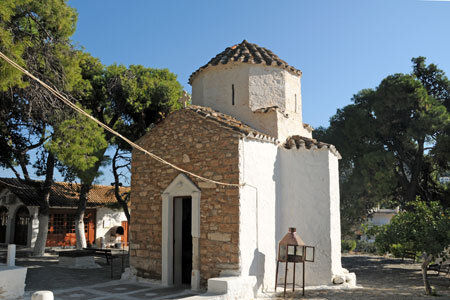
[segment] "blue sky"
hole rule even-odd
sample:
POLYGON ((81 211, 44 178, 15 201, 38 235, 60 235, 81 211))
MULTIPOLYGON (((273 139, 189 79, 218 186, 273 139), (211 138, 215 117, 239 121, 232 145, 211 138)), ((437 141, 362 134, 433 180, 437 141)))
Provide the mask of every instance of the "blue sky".
MULTIPOLYGON (((329 118, 340 108, 350 103, 352 95, 362 89, 375 87, 389 74, 411 72, 411 57, 424 56, 450 74, 450 1, 384 0, 336 0, 323 1, 319 0, 273 1, 260 0, 244 1, 193 0, 189 1, 156 0, 100 0, 90 1, 70 0, 69 4, 77 9, 79 15, 76 33, 73 37, 74 42, 101 60, 105 64, 140 64, 148 67, 167 68, 178 75, 179 80, 190 93, 191 88, 187 82, 189 75, 222 50, 245 39, 269 49, 290 64, 303 71, 302 88, 304 121, 315 127, 328 125, 329 118)), ((100 178, 99 183, 109 184, 111 176, 107 175, 100 178)), ((11 176, 10 172, 0 171, 0 176, 11 176)))

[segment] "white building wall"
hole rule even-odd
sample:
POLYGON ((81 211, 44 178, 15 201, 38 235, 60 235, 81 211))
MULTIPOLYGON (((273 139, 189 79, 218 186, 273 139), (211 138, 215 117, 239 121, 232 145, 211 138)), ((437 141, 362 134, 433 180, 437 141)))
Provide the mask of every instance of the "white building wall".
POLYGON ((393 210, 392 211, 394 212, 381 212, 377 211, 373 213, 371 217, 369 219, 369 224, 372 224, 378 226, 389 224, 391 219, 398 213, 393 210))
MULTIPOLYGON (((18 209, 24 205, 16 196, 7 189, 3 189, 0 193, 0 206, 5 206, 8 210, 8 215, 6 233, 5 240, 6 244, 10 243, 14 243, 15 227, 15 220, 16 214, 18 209)), ((38 217, 39 207, 35 206, 27 206, 28 211, 30 215, 30 219, 28 227, 27 242, 27 247, 34 247, 37 236, 39 222, 38 217)))
POLYGON ((285 87, 286 107, 286 111, 289 115, 294 114, 298 114, 298 117, 301 123, 302 120, 302 110, 301 87, 301 82, 300 77, 292 74, 284 70, 283 69, 285 80, 285 84, 284 89, 285 87))
MULTIPOLYGON (((275 282, 277 249, 278 243, 287 232, 289 227, 296 227, 298 233, 307 245, 316 246, 315 262, 306 264, 306 284, 310 286, 331 285, 334 275, 344 275, 341 263, 339 194, 338 158, 328 150, 285 149, 273 144, 250 139, 243 139, 240 143, 240 163, 241 181, 246 184, 240 191, 240 258, 241 276, 257 276, 256 290, 272 290, 275 282)), ((302 268, 299 264, 296 269, 296 277, 297 285, 301 283, 302 268)), ((279 282, 284 282, 284 264, 280 263, 279 282)), ((292 282, 292 263, 288 267, 288 282, 292 282)))
POLYGON ((275 204, 276 194, 275 177, 274 175, 277 170, 277 155, 278 147, 272 143, 262 142, 257 140, 245 139, 239 143, 240 157, 240 181, 247 184, 240 189, 240 237, 239 241, 240 253, 240 262, 241 276, 257 276, 257 281, 254 291, 272 289, 275 281, 275 261, 276 257, 275 222, 275 204))
POLYGON ((278 121, 277 134, 278 138, 282 143, 287 139, 285 138, 295 135, 299 135, 305 137, 312 138, 312 133, 305 129, 301 120, 301 115, 293 113, 286 115, 278 111, 276 112, 278 121))
POLYGON ((251 65, 249 68, 249 79, 248 77, 249 85, 249 107, 251 111, 254 111, 263 108, 277 106, 283 111, 287 111, 286 96, 286 78, 284 70, 262 65, 251 65))
POLYGON ((125 214, 122 209, 114 209, 102 207, 101 208, 97 208, 96 213, 96 243, 99 248, 101 245, 101 238, 103 238, 105 243, 115 243, 116 241, 115 236, 112 237, 110 231, 112 227, 117 226, 121 226, 123 221, 127 221, 125 214))
POLYGON ((249 89, 248 85, 249 81, 249 69, 250 65, 246 64, 226 64, 206 69, 196 76, 192 84, 192 104, 201 106, 210 107, 221 112, 235 117, 244 121, 244 119, 239 117, 248 117, 249 111, 249 89), (232 106, 232 86, 234 85, 235 104, 232 106))
POLYGON ((330 184, 330 222, 331 256, 332 254, 331 260, 332 272, 335 276, 342 273, 341 256, 341 248, 340 205, 339 173, 338 158, 334 154, 329 151, 325 151, 328 153, 329 170, 330 184))
MULTIPOLYGON (((280 147, 281 169, 281 175, 277 185, 277 242, 287 233, 289 227, 296 227, 298 233, 306 244, 316 247, 315 263, 306 263, 306 285, 326 285, 331 284, 334 275, 342 275, 340 255, 339 188, 337 162, 337 158, 327 150, 285 149, 280 147)), ((301 281, 301 268, 296 268, 296 278, 301 281)), ((292 272, 288 271, 288 280, 292 280, 292 272)), ((279 267, 284 271, 284 264, 279 267)), ((291 265, 288 270, 293 270, 291 265)), ((279 277, 283 278, 284 274, 279 277)))

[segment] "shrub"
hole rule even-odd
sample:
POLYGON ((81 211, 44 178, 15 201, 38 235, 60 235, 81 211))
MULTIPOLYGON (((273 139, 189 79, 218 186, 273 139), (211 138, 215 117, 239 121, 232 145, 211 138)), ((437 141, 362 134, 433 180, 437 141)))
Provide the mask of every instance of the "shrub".
POLYGON ((366 241, 357 241, 355 252, 359 252, 373 254, 377 254, 378 252, 377 248, 375 244, 375 243, 370 242, 366 241))
POLYGON ((405 250, 404 246, 400 244, 392 244, 389 251, 393 256, 397 258, 401 258, 402 257, 405 250))
POLYGON ((342 240, 341 242, 341 246, 342 252, 349 252, 355 250, 357 244, 355 240, 342 240))

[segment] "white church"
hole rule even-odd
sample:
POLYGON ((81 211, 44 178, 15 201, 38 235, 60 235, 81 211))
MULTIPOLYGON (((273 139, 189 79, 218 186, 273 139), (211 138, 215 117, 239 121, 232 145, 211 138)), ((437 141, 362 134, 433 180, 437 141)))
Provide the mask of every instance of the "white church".
MULTIPOLYGON (((188 82, 192 85, 192 105, 171 114, 153 128, 139 141, 140 145, 187 170, 218 181, 238 183, 243 186, 232 188, 204 182, 174 170, 138 152, 133 152, 131 210, 135 214, 131 226, 131 264, 138 276, 160 279, 166 285, 190 284, 193 289, 207 288, 211 292, 230 288, 236 281, 242 290, 255 294, 274 290, 278 244, 290 227, 295 227, 299 236, 308 245, 315 246, 315 262, 306 264, 306 286, 330 285, 346 282, 354 286, 356 278, 341 266, 341 245, 338 166, 339 152, 331 145, 312 139, 312 127, 302 122, 301 71, 289 65, 269 50, 245 41, 226 49, 192 74, 188 82), (149 226, 143 219, 155 215, 156 221, 149 226), (145 236, 142 231, 150 232, 151 237, 145 236), (139 207, 152 207, 148 212, 139 207)), ((302 270, 299 266, 296 270, 297 285, 301 286, 302 270)), ((284 282, 284 265, 277 280, 284 282)), ((288 282, 292 282, 292 267, 288 268, 288 282)))

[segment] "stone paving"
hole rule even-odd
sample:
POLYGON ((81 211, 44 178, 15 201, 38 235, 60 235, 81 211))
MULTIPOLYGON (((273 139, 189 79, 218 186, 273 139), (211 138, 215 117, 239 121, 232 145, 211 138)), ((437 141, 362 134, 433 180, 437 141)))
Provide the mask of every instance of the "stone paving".
MULTIPOLYGON (((96 258, 96 263, 102 268, 94 269, 71 269, 58 266, 58 258, 54 255, 48 255, 41 258, 26 257, 28 258, 17 258, 16 264, 28 267, 26 282, 26 288, 25 299, 30 299, 33 292, 40 290, 49 290, 53 292, 56 300, 66 300, 70 299, 77 300, 91 299, 100 300, 104 300, 108 299, 113 300, 119 299, 124 300, 149 299, 157 300, 162 299, 180 299, 197 294, 189 289, 179 288, 169 288, 163 287, 157 282, 147 282, 143 283, 111 279, 111 269, 104 259, 100 258, 96 258)), ((115 265, 116 269, 120 266, 115 265)))
MULTIPOLYGON (((97 300, 126 300, 149 299, 157 300, 162 299, 180 299, 196 295, 191 290, 180 288, 165 288, 158 284, 141 283, 125 281, 111 281, 111 282, 89 286, 58 290, 53 290, 55 300, 69 300, 67 299, 80 300, 88 299, 97 300)), ((31 296, 32 292, 31 292, 26 295, 25 299, 31 296)))
MULTIPOLYGON (((57 267, 57 256, 48 256, 43 258, 17 258, 17 264, 29 267, 26 284, 26 295, 25 299, 29 299, 33 292, 39 290, 50 290, 54 292, 56 299, 91 299, 104 300, 109 299, 113 300, 118 299, 126 300, 133 299, 181 299, 195 294, 188 289, 163 287, 156 282, 135 282, 116 280, 110 280, 110 268, 100 259, 95 261, 103 267, 99 269, 80 270, 57 267)), ((286 299, 304 299, 323 300, 346 299, 405 299, 450 299, 450 278, 443 275, 438 275, 433 271, 429 272, 431 285, 435 287, 439 297, 425 296, 422 281, 419 264, 408 262, 401 263, 401 260, 376 256, 368 256, 348 255, 343 257, 343 266, 351 272, 356 272, 359 288, 348 290, 306 290, 306 297, 301 297, 300 286, 294 294, 288 291, 286 299)), ((282 292, 275 295, 267 295, 264 299, 282 299, 282 292)))

